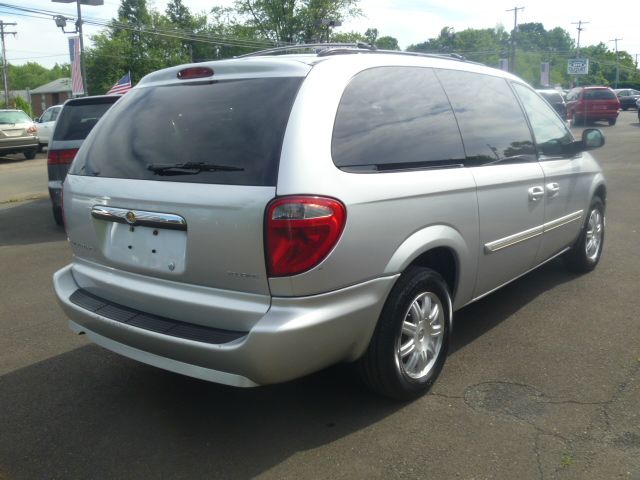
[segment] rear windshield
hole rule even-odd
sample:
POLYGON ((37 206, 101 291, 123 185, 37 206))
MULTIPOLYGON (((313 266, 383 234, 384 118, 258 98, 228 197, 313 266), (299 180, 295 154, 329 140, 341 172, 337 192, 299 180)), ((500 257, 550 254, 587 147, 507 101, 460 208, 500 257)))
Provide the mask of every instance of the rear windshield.
POLYGON ((595 90, 585 90, 584 95, 584 99, 589 100, 613 100, 617 98, 614 92, 610 90, 606 89, 599 89, 595 90))
POLYGON ((32 121, 24 112, 20 111, 0 111, 0 124, 12 124, 30 122, 32 121))
POLYGON ((285 129, 294 99, 303 78, 292 77, 230 80, 193 84, 169 85, 135 89, 126 94, 115 106, 72 167, 70 174, 132 179, 239 185, 272 186, 276 184, 278 163, 285 129), (186 163, 221 167, 216 169, 179 168, 186 163))
POLYGON ((111 106, 117 97, 112 97, 115 99, 93 104, 75 103, 67 104, 61 112, 54 130, 53 140, 57 141, 62 140, 84 140, 88 135, 98 121, 111 106))

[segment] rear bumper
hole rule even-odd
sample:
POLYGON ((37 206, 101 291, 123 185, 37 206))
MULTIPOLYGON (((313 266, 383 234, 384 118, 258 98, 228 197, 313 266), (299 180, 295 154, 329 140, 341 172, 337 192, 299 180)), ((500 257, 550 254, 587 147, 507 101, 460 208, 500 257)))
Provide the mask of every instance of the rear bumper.
POLYGON ((196 341, 160 333, 117 321, 73 303, 69 298, 79 289, 69 265, 54 274, 54 287, 60 305, 71 320, 70 327, 75 333, 85 333, 95 343, 127 357, 174 372, 223 384, 244 387, 281 382, 300 377, 339 362, 355 360, 364 353, 374 330, 385 300, 397 276, 384 277, 329 293, 309 297, 293 298, 274 297, 269 309, 255 325, 243 336, 227 343, 215 344, 196 341))
POLYGON ((32 149, 37 149, 39 144, 38 137, 29 136, 31 137, 27 137, 13 138, 0 140, 0 151, 4 152, 8 151, 12 152, 16 151, 20 151, 32 149))

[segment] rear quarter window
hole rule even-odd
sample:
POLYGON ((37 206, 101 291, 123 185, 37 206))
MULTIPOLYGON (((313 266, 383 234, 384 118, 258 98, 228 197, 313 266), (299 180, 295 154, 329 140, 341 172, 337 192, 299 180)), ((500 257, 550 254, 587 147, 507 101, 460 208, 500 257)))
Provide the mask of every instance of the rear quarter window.
POLYGON ((332 145, 332 157, 335 165, 343 170, 357 172, 385 171, 412 168, 427 168, 462 165, 464 161, 464 151, 459 131, 450 105, 432 69, 416 67, 377 67, 362 72, 355 76, 345 90, 339 105, 334 125, 332 145))
POLYGON ((114 107, 73 164, 70 174, 130 179, 237 185, 275 186, 283 138, 291 108, 302 79, 297 77, 213 81, 165 85, 135 89, 127 93, 114 107), (177 165, 186 163, 204 163, 228 167, 234 171, 183 171, 171 170, 160 173, 149 168, 177 165))

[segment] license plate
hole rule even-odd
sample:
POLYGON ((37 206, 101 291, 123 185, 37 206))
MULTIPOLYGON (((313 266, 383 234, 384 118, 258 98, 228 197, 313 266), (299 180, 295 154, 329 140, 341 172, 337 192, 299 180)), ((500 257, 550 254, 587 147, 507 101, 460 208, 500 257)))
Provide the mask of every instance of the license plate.
POLYGON ((109 260, 124 265, 157 272, 163 272, 167 274, 181 274, 185 272, 187 232, 183 231, 138 226, 134 227, 120 223, 108 223, 109 230, 106 240, 107 244, 103 250, 105 255, 109 260))
POLYGON ((17 129, 19 130, 5 130, 3 131, 6 136, 9 137, 18 137, 22 135, 23 131, 22 129, 17 129))

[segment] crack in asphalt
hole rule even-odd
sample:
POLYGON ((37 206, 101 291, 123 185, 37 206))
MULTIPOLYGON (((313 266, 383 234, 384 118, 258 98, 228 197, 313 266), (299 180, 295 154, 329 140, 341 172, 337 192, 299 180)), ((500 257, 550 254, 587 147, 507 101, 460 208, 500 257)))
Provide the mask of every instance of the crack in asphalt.
MULTIPOLYGON (((605 430, 611 434, 615 434, 610 411, 611 407, 622 398, 640 371, 640 360, 628 369, 622 381, 608 400, 600 401, 577 400, 550 397, 530 385, 516 382, 500 381, 490 381, 477 383, 466 387, 463 396, 450 395, 434 392, 430 393, 431 396, 463 401, 468 408, 478 411, 482 411, 491 416, 507 418, 532 427, 535 432, 533 447, 540 479, 545 480, 544 464, 542 457, 543 437, 551 437, 566 447, 564 455, 572 459, 576 452, 576 442, 580 439, 580 435, 574 435, 572 439, 555 432, 551 432, 536 424, 536 419, 541 416, 546 405, 567 405, 596 406, 604 419, 605 430)), ((640 435, 633 432, 623 432, 610 443, 619 448, 640 446, 640 435)), ((593 415, 585 430, 584 441, 591 443, 600 443, 594 432, 596 419, 593 415)), ((587 455, 583 471, 589 469, 593 461, 593 456, 587 455)), ((552 470, 552 477, 568 465, 563 463, 552 470)))

